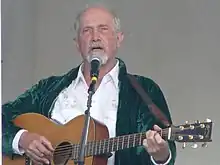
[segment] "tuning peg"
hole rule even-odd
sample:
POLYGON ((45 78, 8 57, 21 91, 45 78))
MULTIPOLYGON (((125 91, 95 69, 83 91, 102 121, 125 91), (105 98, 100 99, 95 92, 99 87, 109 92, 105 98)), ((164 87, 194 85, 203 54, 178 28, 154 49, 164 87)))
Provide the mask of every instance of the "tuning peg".
POLYGON ((186 143, 184 142, 182 146, 183 150, 186 146, 186 143))
POLYGON ((194 143, 193 144, 191 147, 195 149, 198 147, 198 144, 194 143))
POLYGON ((194 137, 192 135, 188 135, 188 136, 191 141, 194 137))
POLYGON ((201 122, 198 120, 196 120, 195 123, 198 124, 201 122))
POLYGON ((183 136, 178 136, 179 141, 180 140, 183 140, 183 136))
POLYGON ((200 135, 199 136, 200 139, 204 139, 204 136, 200 135))
POLYGON ((205 128, 205 125, 204 124, 200 124, 201 129, 202 128, 205 128))
POLYGON ((207 117, 206 122, 211 122, 211 119, 208 119, 207 117))
POLYGON ((190 125, 190 129, 194 130, 192 129, 194 129, 194 125, 190 125))
POLYGON ((208 146, 206 142, 201 145, 203 148, 204 148, 208 146))

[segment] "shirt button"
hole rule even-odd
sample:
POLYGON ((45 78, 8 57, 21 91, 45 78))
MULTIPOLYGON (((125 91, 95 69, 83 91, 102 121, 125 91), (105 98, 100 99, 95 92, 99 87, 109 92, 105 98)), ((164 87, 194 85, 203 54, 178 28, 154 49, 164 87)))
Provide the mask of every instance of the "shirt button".
POLYGON ((117 108, 117 101, 116 100, 112 100, 112 107, 117 108))

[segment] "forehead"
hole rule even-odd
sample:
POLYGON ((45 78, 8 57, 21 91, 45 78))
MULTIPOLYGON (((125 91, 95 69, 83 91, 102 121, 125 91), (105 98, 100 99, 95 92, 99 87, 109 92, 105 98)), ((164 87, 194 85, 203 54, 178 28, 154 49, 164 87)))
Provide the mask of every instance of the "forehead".
POLYGON ((113 26, 113 15, 107 10, 103 8, 90 8, 85 11, 84 12, 81 16, 80 23, 82 27, 89 26, 93 26, 104 25, 113 26))

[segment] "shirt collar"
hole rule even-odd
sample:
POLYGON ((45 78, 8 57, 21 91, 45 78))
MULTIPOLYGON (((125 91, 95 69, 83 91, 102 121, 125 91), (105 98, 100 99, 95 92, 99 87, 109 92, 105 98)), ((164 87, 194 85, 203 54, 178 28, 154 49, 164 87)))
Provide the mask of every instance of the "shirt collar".
MULTIPOLYGON (((103 77, 103 80, 107 78, 108 77, 110 77, 113 81, 114 84, 116 88, 118 87, 118 83, 119 79, 118 81, 119 67, 119 62, 117 59, 117 62, 115 66, 103 77)), ((82 63, 79 68, 78 73, 73 85, 74 89, 81 81, 83 84, 87 84, 86 83, 84 76, 82 72, 82 69, 83 63, 82 63)))

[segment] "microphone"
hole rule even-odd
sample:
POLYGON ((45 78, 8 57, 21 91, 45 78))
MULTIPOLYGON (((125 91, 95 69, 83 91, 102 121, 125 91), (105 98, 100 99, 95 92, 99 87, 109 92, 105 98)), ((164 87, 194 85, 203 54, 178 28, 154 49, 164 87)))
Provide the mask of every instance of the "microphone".
POLYGON ((91 60, 90 64, 91 66, 90 74, 92 83, 96 83, 98 79, 100 66, 102 65, 101 60, 99 57, 92 57, 91 60))
POLYGON ((103 55, 99 54, 101 53, 98 53, 94 54, 90 56, 89 57, 89 61, 91 66, 90 75, 92 83, 96 84, 95 83, 97 82, 99 74, 99 70, 102 65, 106 63, 107 59, 107 56, 103 55))

